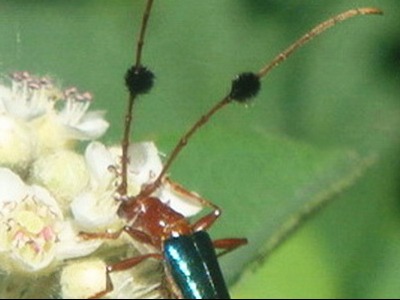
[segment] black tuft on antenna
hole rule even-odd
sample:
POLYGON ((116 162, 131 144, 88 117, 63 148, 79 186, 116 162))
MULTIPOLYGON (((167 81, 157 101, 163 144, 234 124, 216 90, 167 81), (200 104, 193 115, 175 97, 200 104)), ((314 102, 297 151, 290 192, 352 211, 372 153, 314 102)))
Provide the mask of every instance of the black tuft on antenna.
POLYGON ((260 89, 261 85, 260 79, 258 75, 254 73, 250 72, 245 72, 240 74, 232 81, 232 85, 231 90, 229 96, 232 100, 239 102, 244 103, 250 100, 257 95, 260 89))
POLYGON ((131 95, 137 95, 144 94, 149 92, 153 86, 155 77, 152 71, 143 66, 135 67, 137 66, 133 66, 126 71, 125 79, 125 83, 131 95))

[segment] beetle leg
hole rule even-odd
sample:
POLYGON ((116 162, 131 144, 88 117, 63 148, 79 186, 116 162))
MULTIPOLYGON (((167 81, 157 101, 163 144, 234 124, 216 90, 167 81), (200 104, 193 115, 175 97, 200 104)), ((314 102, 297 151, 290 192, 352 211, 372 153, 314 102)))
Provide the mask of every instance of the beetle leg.
POLYGON ((79 237, 83 238, 84 240, 103 239, 109 239, 114 240, 119 238, 122 232, 124 232, 124 229, 122 229, 115 232, 98 232, 94 233, 90 232, 81 232, 79 233, 79 237))
POLYGON ((200 231, 204 231, 211 227, 221 214, 221 210, 218 208, 208 214, 204 216, 191 225, 191 227, 195 232, 200 231))
POLYGON ((175 192, 179 193, 184 196, 192 199, 204 206, 211 207, 212 211, 198 220, 191 226, 194 231, 201 231, 206 230, 211 227, 221 214, 221 210, 218 206, 194 193, 187 190, 182 186, 174 182, 168 178, 165 178, 166 182, 170 185, 175 192))
POLYGON ((114 264, 108 265, 106 271, 106 288, 102 291, 99 292, 92 296, 88 298, 91 299, 96 299, 101 297, 107 294, 113 290, 114 288, 111 280, 110 275, 111 272, 122 271, 129 269, 135 266, 149 258, 162 259, 164 259, 163 258, 162 254, 156 253, 150 253, 152 254, 147 254, 123 260, 114 264))
POLYGON ((81 232, 80 231, 79 236, 85 240, 102 239, 109 239, 113 240, 118 239, 123 232, 127 233, 129 236, 139 242, 149 244, 154 246, 154 244, 150 236, 144 232, 133 228, 130 226, 124 226, 123 228, 115 232, 102 232, 98 233, 86 232, 81 232))
POLYGON ((149 258, 153 258, 161 260, 163 259, 163 255, 160 253, 149 253, 151 254, 146 254, 123 260, 108 266, 107 268, 107 272, 108 274, 112 272, 119 271, 123 271, 131 268, 137 265, 145 260, 149 258))
POLYGON ((196 193, 189 191, 181 185, 173 181, 169 178, 168 177, 164 179, 166 183, 168 183, 174 191, 201 204, 203 206, 209 207, 215 210, 220 208, 218 206, 211 202, 201 197, 196 193))
POLYGON ((228 238, 224 239, 221 239, 213 241, 214 248, 221 249, 223 250, 217 254, 218 257, 230 252, 239 247, 248 243, 248 240, 245 238, 228 238))
POLYGON ((146 233, 140 230, 134 229, 133 227, 129 226, 124 226, 124 227, 123 231, 127 233, 131 238, 141 243, 152 245, 152 246, 157 247, 156 243, 155 245, 154 243, 151 236, 150 236, 146 233))

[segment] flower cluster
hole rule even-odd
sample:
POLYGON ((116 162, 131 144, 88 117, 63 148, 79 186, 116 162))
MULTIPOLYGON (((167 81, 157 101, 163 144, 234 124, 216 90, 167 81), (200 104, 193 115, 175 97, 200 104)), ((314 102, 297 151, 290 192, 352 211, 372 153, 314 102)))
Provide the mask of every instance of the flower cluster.
MULTIPOLYGON (((39 277, 58 273, 60 296, 66 298, 85 298, 104 290, 107 284, 105 253, 110 253, 119 258, 132 255, 132 240, 122 237, 116 241, 101 239, 83 239, 79 232, 92 232, 118 231, 126 224, 117 214, 119 202, 115 197, 117 188, 120 183, 121 157, 121 146, 108 147, 95 140, 105 133, 109 125, 101 111, 89 111, 92 100, 90 93, 81 93, 75 88, 61 90, 54 85, 50 79, 36 77, 24 72, 13 73, 10 85, 0 85, 0 256, 3 262, 0 267, 0 274, 39 277), (74 146, 83 141, 89 141, 84 154, 79 153, 74 146)), ((157 149, 152 142, 130 144, 128 154, 128 193, 133 196, 138 193, 143 185, 151 183, 162 170, 162 163, 157 149)), ((115 290, 106 297, 139 297, 153 292, 160 284, 161 280, 144 283, 137 274, 139 267, 110 275, 115 290)), ((202 208, 192 204, 165 183, 156 192, 158 197, 185 215, 193 215, 202 208)))
POLYGON ((58 149, 73 147, 74 143, 79 140, 91 140, 100 137, 107 129, 109 125, 103 118, 103 112, 98 111, 92 112, 88 111, 92 98, 89 93, 79 93, 74 87, 63 91, 54 86, 50 79, 45 77, 41 78, 33 76, 26 72, 17 72, 12 74, 10 86, 0 85, 0 164, 15 170, 22 175, 26 175, 28 168, 33 161, 47 153, 51 153, 58 149))

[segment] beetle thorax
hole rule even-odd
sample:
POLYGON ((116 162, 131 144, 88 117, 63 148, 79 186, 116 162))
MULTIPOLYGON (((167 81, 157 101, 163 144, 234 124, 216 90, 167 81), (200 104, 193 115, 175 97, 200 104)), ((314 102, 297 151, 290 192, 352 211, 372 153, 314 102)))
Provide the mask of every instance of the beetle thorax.
POLYGON ((192 234, 192 230, 188 220, 181 214, 177 212, 167 205, 155 197, 146 197, 137 199, 133 202, 126 205, 122 204, 120 210, 127 220, 131 222, 131 226, 138 228, 153 238, 153 241, 161 246, 162 241, 171 237, 175 236, 192 234))

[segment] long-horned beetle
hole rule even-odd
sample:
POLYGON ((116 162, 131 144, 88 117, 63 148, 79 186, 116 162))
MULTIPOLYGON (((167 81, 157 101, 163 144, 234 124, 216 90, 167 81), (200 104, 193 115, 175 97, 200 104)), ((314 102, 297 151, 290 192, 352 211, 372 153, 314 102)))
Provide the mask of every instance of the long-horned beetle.
POLYGON ((132 112, 134 103, 139 96, 150 91, 153 85, 154 75, 150 70, 142 65, 141 59, 145 34, 153 0, 148 0, 144 13, 136 51, 136 62, 128 71, 125 78, 129 94, 128 106, 125 118, 124 133, 122 141, 121 175, 121 182, 117 189, 117 199, 120 203, 118 215, 127 222, 122 230, 113 234, 107 233, 82 233, 82 237, 87 239, 104 238, 118 238, 121 233, 125 233, 138 242, 150 245, 155 251, 127 259, 107 266, 108 285, 106 289, 96 294, 93 298, 101 297, 113 289, 109 273, 127 270, 151 258, 163 261, 169 293, 174 297, 188 299, 226 299, 230 297, 218 263, 217 257, 247 243, 246 238, 231 238, 212 241, 206 231, 217 220, 221 213, 221 209, 216 205, 185 189, 168 178, 167 172, 174 161, 193 135, 204 125, 208 122, 213 115, 228 104, 235 102, 246 103, 256 96, 261 86, 260 80, 265 76, 275 67, 286 59, 299 48, 315 37, 336 24, 358 15, 381 14, 381 10, 374 8, 361 8, 349 10, 337 15, 318 25, 304 35, 257 72, 245 72, 239 75, 234 79, 229 93, 218 102, 193 125, 181 138, 165 162, 162 170, 152 182, 142 187, 140 192, 136 195, 129 195, 127 186, 128 150, 130 143, 132 112), (159 199, 154 193, 164 184, 170 184, 174 190, 197 202, 202 206, 211 208, 211 212, 192 223, 184 216, 159 199), (220 249, 221 253, 216 253, 215 249, 220 249))

